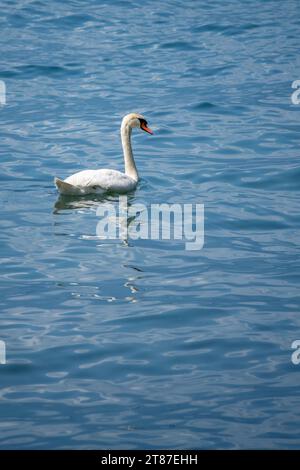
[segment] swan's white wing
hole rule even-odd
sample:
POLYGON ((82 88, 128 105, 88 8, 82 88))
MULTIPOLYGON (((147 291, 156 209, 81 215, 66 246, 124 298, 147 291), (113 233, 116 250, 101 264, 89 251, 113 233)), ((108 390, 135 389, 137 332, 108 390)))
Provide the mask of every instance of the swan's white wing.
POLYGON ((65 179, 65 182, 77 187, 79 187, 85 191, 83 192, 103 192, 107 191, 126 192, 131 190, 135 188, 137 182, 125 174, 115 170, 109 170, 104 169, 100 170, 86 170, 76 173, 65 179))

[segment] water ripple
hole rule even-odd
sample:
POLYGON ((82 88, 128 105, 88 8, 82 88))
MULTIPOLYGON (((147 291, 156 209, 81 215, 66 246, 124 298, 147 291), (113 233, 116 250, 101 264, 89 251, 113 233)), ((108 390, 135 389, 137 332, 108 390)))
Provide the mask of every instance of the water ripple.
POLYGON ((129 1, 101 2, 93 0, 87 5, 80 0, 20 2, 3 0, 0 42, 4 53, 0 77, 7 85, 7 105, 0 107, 1 123, 1 339, 6 341, 7 365, 1 365, 0 412, 0 447, 6 449, 175 448, 298 448, 299 399, 297 367, 291 363, 291 343, 297 338, 299 329, 299 109, 290 99, 299 53, 298 2, 222 2, 129 1), (181 240, 133 240, 108 242, 96 236, 97 206, 117 203, 117 197, 59 198, 53 186, 53 176, 64 177, 80 169, 107 166, 117 169, 124 168, 118 130, 123 114, 135 110, 143 112, 155 130, 155 137, 134 133, 132 141, 141 178, 137 190, 129 196, 130 203, 205 203, 205 244, 201 252, 187 252, 181 240))

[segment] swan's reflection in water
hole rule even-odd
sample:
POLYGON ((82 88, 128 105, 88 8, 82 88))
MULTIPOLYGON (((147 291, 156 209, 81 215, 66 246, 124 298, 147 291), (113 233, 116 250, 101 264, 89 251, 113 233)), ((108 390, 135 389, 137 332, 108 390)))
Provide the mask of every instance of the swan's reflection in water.
POLYGON ((60 195, 56 201, 54 205, 53 213, 57 214, 62 211, 69 210, 84 209, 88 209, 93 207, 95 208, 99 206, 99 204, 104 204, 108 202, 118 203, 118 195, 108 195, 110 194, 102 195, 91 194, 84 196, 74 196, 60 195))
MULTIPOLYGON (((94 233, 87 234, 81 233, 81 222, 78 239, 85 240, 93 240, 97 242, 96 246, 90 245, 94 256, 96 250, 101 250, 101 254, 103 254, 102 248, 110 244, 118 244, 124 247, 131 247, 127 235, 130 224, 134 223, 136 216, 130 215, 126 217, 122 207, 123 201, 119 199, 119 195, 114 194, 98 195, 93 194, 84 196, 68 196, 60 195, 54 205, 53 214, 58 215, 69 212, 70 213, 74 212, 81 213, 91 212, 95 214, 95 218, 94 233), (103 209, 112 205, 116 208, 116 214, 120 214, 120 209, 123 216, 117 219, 120 226, 119 234, 127 234, 114 240, 110 240, 100 236, 96 232, 96 225, 98 221, 97 210, 100 206, 103 209)), ((117 250, 117 259, 120 264, 120 273, 124 267, 123 279, 116 279, 107 284, 104 278, 100 288, 97 280, 96 293, 90 284, 86 285, 77 281, 76 286, 72 283, 72 296, 83 299, 87 297, 100 302, 112 302, 125 301, 134 303, 138 302, 139 292, 140 290, 138 286, 140 280, 143 276, 143 269, 136 265, 136 254, 130 250, 117 250), (120 283, 118 289, 114 285, 120 283)), ((109 251, 105 250, 105 263, 116 264, 115 251, 109 251), (111 255, 114 259, 108 259, 111 255)), ((132 194, 127 194, 126 205, 126 209, 130 207, 135 201, 136 197, 132 194)), ((68 223, 72 226, 72 235, 74 228, 78 222, 68 219, 68 223)), ((84 215, 84 220, 88 223, 89 218, 84 215)), ((58 219, 55 225, 60 226, 58 219)))
MULTIPOLYGON (((97 232, 92 235, 81 234, 79 238, 88 239, 102 240, 106 242, 116 243, 121 241, 125 245, 129 246, 128 237, 129 228, 131 224, 134 224, 136 219, 139 214, 128 214, 128 210, 135 203, 135 195, 132 193, 127 193, 125 197, 118 194, 108 193, 104 195, 91 194, 84 196, 72 196, 60 195, 54 204, 53 213, 56 215, 61 214, 65 211, 75 212, 90 211, 94 212, 97 216, 104 217, 104 213, 109 215, 105 216, 105 221, 116 225, 118 237, 108 237, 104 231, 103 236, 97 232), (100 213, 98 214, 98 209, 100 209, 100 213)), ((100 218, 96 218, 95 223, 99 222, 100 218)))

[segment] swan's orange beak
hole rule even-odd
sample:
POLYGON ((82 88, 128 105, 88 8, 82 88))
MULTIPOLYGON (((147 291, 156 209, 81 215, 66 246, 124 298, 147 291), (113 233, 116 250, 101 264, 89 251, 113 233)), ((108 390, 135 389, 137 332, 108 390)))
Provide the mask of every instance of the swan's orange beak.
POLYGON ((145 131, 150 134, 153 135, 153 131, 149 128, 148 128, 146 124, 142 123, 140 127, 145 131))

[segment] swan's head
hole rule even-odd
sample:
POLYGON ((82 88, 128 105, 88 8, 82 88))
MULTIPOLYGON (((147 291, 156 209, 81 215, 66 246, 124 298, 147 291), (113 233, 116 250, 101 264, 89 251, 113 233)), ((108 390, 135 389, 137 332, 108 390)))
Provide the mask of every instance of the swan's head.
POLYGON ((148 126, 148 124, 145 118, 141 114, 135 113, 130 113, 123 118, 122 123, 122 128, 126 127, 133 128, 139 128, 150 134, 153 134, 153 132, 148 126))

